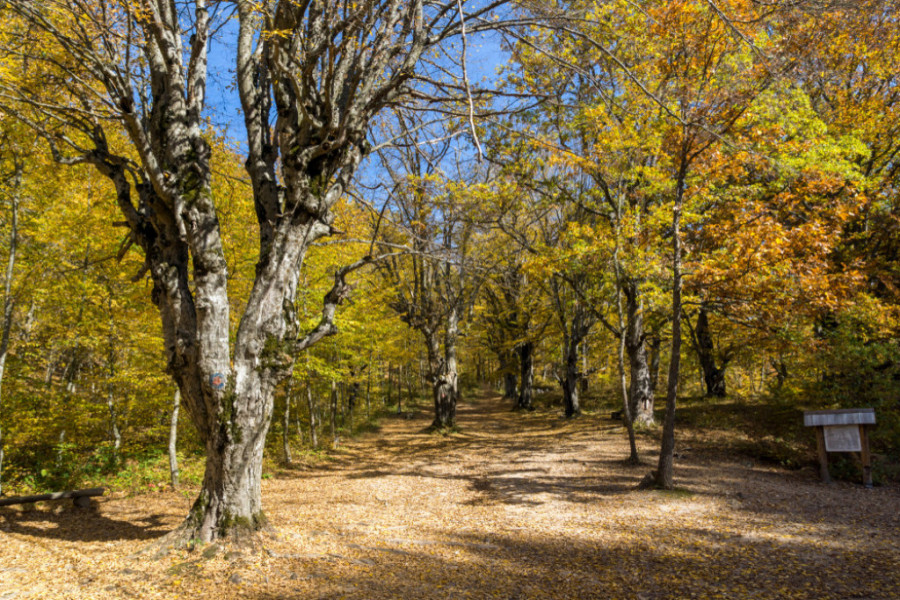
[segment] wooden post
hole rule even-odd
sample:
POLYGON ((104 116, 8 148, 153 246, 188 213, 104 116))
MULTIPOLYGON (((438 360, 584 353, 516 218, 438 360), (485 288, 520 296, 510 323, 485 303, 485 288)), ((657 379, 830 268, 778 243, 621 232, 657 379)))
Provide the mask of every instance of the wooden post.
POLYGON ((866 488, 873 488, 871 461, 871 456, 868 439, 867 426, 861 424, 859 427, 861 446, 861 459, 862 463, 864 484, 866 488))
POLYGON ((820 426, 816 427, 817 448, 820 465, 820 474, 821 478, 824 483, 831 483, 831 478, 828 468, 827 455, 824 434, 824 428, 820 426))

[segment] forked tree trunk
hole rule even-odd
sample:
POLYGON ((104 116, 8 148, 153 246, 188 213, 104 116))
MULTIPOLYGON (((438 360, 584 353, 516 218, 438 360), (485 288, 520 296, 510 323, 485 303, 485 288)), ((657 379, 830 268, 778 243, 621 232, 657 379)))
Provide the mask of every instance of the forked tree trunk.
POLYGON ((534 371, 534 343, 530 341, 526 341, 519 345, 518 352, 520 363, 520 388, 517 400, 517 408, 520 410, 533 410, 533 393, 534 371))
MULTIPOLYGON (((115 186, 115 198, 133 241, 142 249, 153 284, 152 300, 160 312, 167 365, 208 454, 201 492, 186 522, 165 542, 206 541, 259 528, 264 521, 260 495, 263 448, 273 411, 274 390, 293 368, 294 355, 334 332, 334 310, 350 289, 343 283, 344 269, 335 275, 335 286, 326 297, 321 324, 301 339, 294 305, 304 253, 311 243, 333 232, 333 207, 343 196, 368 147, 367 132, 379 112, 408 98, 418 62, 427 50, 456 35, 467 19, 487 17, 487 13, 454 11, 455 3, 433 5, 399 0, 361 3, 353 19, 318 2, 234 3, 239 27, 234 45, 237 87, 247 134, 245 168, 250 179, 259 241, 255 279, 236 334, 231 327, 226 262, 212 190, 211 152, 205 118, 209 44, 220 16, 207 1, 149 3, 153 10, 99 10, 91 2, 55 2, 53 19, 42 2, 10 0, 3 7, 15 11, 37 34, 41 47, 22 43, 23 56, 55 70, 60 54, 83 62, 88 78, 66 81, 64 101, 51 96, 39 104, 45 116, 32 126, 76 155, 53 154, 70 164, 92 164, 115 186), (129 141, 121 155, 108 143, 113 129, 129 141), (56 125, 77 139, 77 144, 58 139, 56 125)), ((32 91, 22 91, 20 99, 32 102, 32 91)), ((14 93, 3 106, 17 106, 14 93)))

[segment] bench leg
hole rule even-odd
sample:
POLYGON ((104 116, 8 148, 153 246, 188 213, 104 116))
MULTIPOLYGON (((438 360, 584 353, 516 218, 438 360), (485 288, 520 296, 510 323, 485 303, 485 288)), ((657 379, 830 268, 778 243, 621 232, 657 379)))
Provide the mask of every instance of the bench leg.
POLYGON ((75 506, 81 508, 87 508, 91 506, 91 501, 90 497, 86 496, 79 496, 75 497, 73 501, 75 506))

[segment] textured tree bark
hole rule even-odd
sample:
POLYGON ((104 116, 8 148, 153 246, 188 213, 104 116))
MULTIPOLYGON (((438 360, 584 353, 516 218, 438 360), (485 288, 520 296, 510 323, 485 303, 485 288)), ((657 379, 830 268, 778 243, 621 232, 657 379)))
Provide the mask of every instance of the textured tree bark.
POLYGON ((431 428, 439 430, 444 430, 455 426, 456 408, 459 397, 458 384, 458 362, 457 358, 458 314, 454 307, 448 314, 444 340, 443 357, 437 337, 434 333, 426 337, 426 343, 431 376, 435 415, 431 428))
POLYGON ((266 518, 262 510, 261 499, 262 451, 265 435, 263 431, 251 432, 237 426, 233 432, 225 427, 207 440, 205 472, 201 491, 179 533, 201 541, 211 541, 223 536, 238 538, 251 534, 266 525, 266 518))
POLYGON ((517 408, 520 410, 533 410, 534 355, 534 343, 530 341, 526 341, 519 345, 518 352, 520 363, 520 388, 517 400, 517 408))
POLYGON ((626 302, 625 348, 629 359, 630 374, 629 395, 629 405, 630 413, 634 423, 651 426, 654 422, 654 400, 645 344, 645 332, 643 326, 643 318, 637 286, 631 281, 622 286, 626 302))

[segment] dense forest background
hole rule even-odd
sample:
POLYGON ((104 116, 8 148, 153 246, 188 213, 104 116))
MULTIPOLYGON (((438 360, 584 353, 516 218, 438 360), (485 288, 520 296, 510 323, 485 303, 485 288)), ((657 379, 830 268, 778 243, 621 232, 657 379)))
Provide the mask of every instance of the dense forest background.
MULTIPOLYGON (((336 310, 337 333, 287 358, 292 374, 278 386, 266 450, 268 464, 312 459, 388 415, 435 404, 437 430, 453 431, 452 411, 441 399, 485 387, 498 389, 511 409, 564 411, 567 416, 621 414, 625 433, 660 437, 667 403, 688 406, 681 422, 744 431, 745 440, 733 449, 795 468, 813 462, 812 438, 799 417, 803 409, 875 407, 879 424, 872 434, 876 482, 897 478, 900 447, 900 198, 898 194, 900 31, 893 2, 760 3, 737 1, 522 3, 508 9, 517 16, 495 33, 507 58, 495 81, 440 81, 441 57, 410 105, 385 109, 369 133, 371 148, 355 180, 335 206, 331 234, 312 245, 305 259, 294 309, 303 329, 316 327, 337 269, 377 256, 347 276, 353 289, 336 310)), ((4 494, 102 484, 133 491, 171 484, 176 460, 183 484, 201 483, 204 448, 188 418, 178 419, 176 386, 169 374, 144 256, 121 221, 112 185, 88 166, 60 166, 33 125, 41 106, 13 94, 41 84, 47 74, 10 49, 21 23, 4 20, 0 120, 0 255, 4 263, 2 341, 0 345, 0 475, 4 494)), ((257 227, 242 143, 210 125, 203 133, 212 152, 212 190, 228 265, 231 338, 235 337, 260 259, 257 227)))

